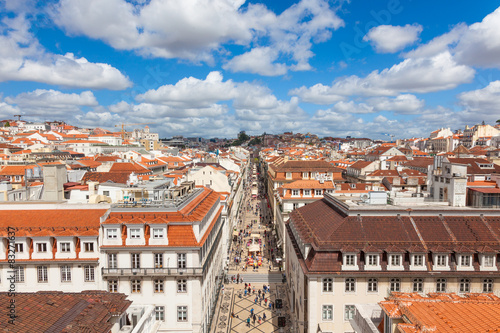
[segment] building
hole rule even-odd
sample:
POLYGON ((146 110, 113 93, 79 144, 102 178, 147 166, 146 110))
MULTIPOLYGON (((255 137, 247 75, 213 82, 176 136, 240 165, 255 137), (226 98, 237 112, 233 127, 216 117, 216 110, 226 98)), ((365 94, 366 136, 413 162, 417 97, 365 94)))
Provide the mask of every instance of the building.
POLYGON ((301 332, 353 332, 350 321, 356 313, 355 304, 373 304, 381 301, 392 292, 415 292, 500 293, 500 279, 498 257, 500 249, 500 211, 492 209, 455 208, 446 206, 399 206, 368 204, 352 201, 341 201, 326 193, 324 198, 293 211, 287 224, 286 258, 287 264, 286 278, 290 292, 288 301, 292 312, 293 322, 301 332))
POLYGON ((476 125, 471 127, 467 126, 464 131, 461 144, 467 148, 471 148, 477 145, 483 144, 479 143, 485 139, 479 139, 482 138, 489 137, 489 138, 500 135, 500 130, 490 125, 483 124, 481 125, 476 125))
POLYGON ((225 255, 222 250, 223 221, 221 217, 222 209, 220 202, 220 194, 206 188, 194 188, 193 183, 178 187, 175 198, 162 205, 154 205, 146 207, 131 207, 124 205, 112 209, 102 222, 100 236, 101 266, 103 282, 108 291, 126 293, 135 304, 142 305, 153 304, 156 310, 156 317, 161 323, 157 332, 208 332, 221 280, 225 255))

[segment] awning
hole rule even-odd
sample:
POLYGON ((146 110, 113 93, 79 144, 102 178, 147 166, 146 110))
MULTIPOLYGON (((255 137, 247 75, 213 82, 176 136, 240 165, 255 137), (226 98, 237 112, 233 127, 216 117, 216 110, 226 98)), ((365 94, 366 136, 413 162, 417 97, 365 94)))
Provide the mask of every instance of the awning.
POLYGON ((260 251, 260 248, 258 244, 254 244, 250 245, 250 246, 248 251, 251 252, 256 252, 260 251))

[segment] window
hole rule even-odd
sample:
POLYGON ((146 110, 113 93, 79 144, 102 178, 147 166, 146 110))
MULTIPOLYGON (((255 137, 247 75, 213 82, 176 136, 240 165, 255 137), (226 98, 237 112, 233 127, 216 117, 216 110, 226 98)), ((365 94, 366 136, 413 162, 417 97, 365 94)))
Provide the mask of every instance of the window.
POLYGON ((184 253, 178 253, 177 256, 177 267, 180 268, 186 268, 186 254, 184 253))
POLYGON ((424 264, 424 256, 420 254, 413 256, 413 265, 416 266, 423 266, 424 264))
POLYGON ((132 280, 131 283, 131 292, 134 293, 140 293, 141 291, 141 281, 139 280, 132 280))
POLYGON ((164 306, 156 306, 155 309, 155 317, 157 321, 164 321, 165 311, 164 306))
POLYGON ((393 278, 391 279, 390 280, 390 291, 393 292, 398 292, 400 291, 400 287, 401 283, 399 278, 393 278))
POLYGON ((61 273, 61 282, 71 282, 71 267, 66 265, 60 267, 61 273))
POLYGON ((348 266, 355 266, 355 262, 356 256, 354 255, 345 255, 345 265, 348 266))
POLYGON ((154 256, 154 267, 157 268, 163 268, 163 254, 159 253, 155 253, 154 256))
POLYGON ((304 190, 304 196, 310 196, 311 194, 311 190, 307 189, 308 190, 304 190))
POLYGON ((419 278, 415 278, 417 279, 413 279, 413 292, 423 292, 423 279, 419 278))
POLYGON ((356 311, 355 305, 345 305, 344 316, 344 321, 348 321, 354 318, 356 311))
POLYGON ((24 245, 23 247, 24 244, 20 243, 16 243, 15 246, 15 252, 18 253, 22 253, 24 249, 24 245))
POLYGON ((130 238, 133 239, 137 239, 141 238, 141 229, 137 228, 133 228, 135 229, 130 229, 130 238))
POLYGON ((71 248, 70 243, 68 242, 63 242, 65 243, 60 243, 60 251, 63 252, 70 252, 71 248))
POLYGON ((323 305, 322 308, 322 320, 332 320, 333 318, 333 305, 323 305))
POLYGON ((303 176, 302 174, 303 179, 305 179, 309 178, 309 176, 308 172, 303 172, 303 176))
POLYGON ((177 292, 182 293, 188 292, 187 291, 187 280, 183 279, 179 280, 177 280, 177 292))
POLYGON ((368 292, 377 292, 378 290, 378 280, 375 278, 371 278, 369 279, 368 280, 368 292))
POLYGON ((315 195, 317 196, 321 196, 322 194, 322 190, 318 189, 315 190, 315 195))
POLYGON ((48 282, 48 273, 47 266, 38 266, 37 268, 38 282, 48 282))
POLYGON ((299 204, 297 203, 293 203, 293 210, 297 209, 298 207, 299 209, 299 204))
POLYGON ((460 265, 463 267, 470 267, 471 265, 471 256, 469 255, 461 255, 460 258, 460 265))
POLYGON ((94 252, 94 243, 92 242, 85 242, 83 243, 84 245, 84 251, 87 252, 94 252))
POLYGON ((436 292, 446 292, 446 279, 437 279, 436 284, 436 292))
POLYGON ((84 266, 84 281, 87 282, 94 282, 95 280, 95 270, 93 266, 84 266))
POLYGON ((110 192, 108 191, 103 191, 103 195, 106 196, 110 197, 108 196, 110 196, 110 192))
POLYGON ((163 228, 153 228, 153 238, 156 239, 160 239, 164 238, 164 232, 163 228))
POLYGON ((295 196, 299 196, 299 190, 293 189, 292 191, 292 195, 295 196))
POLYGON ((133 269, 137 269, 140 268, 140 254, 138 253, 132 253, 131 256, 131 265, 133 269))
POLYGON ((178 316, 177 320, 180 321, 187 321, 187 306, 178 306, 177 309, 177 316, 178 316))
POLYGON ((37 243, 37 252, 47 252, 47 244, 45 243, 37 243))
POLYGON ((333 279, 331 278, 324 278, 323 281, 323 292, 332 292, 333 290, 333 279))
POLYGON ((377 266, 378 264, 378 255, 367 255, 368 259, 367 261, 369 266, 377 266))
POLYGON ((118 292, 118 280, 108 280, 108 291, 112 293, 114 293, 118 292))
POLYGON ((286 175, 286 179, 291 179, 292 177, 292 173, 291 172, 287 172, 286 175))
POLYGON ((484 267, 493 267, 494 265, 494 259, 493 255, 484 255, 483 264, 484 267))
POLYGON ((460 280, 459 291, 461 293, 466 293, 470 292, 470 280, 468 279, 462 279, 460 280))
POLYGON ((117 254, 115 253, 112 253, 108 254, 108 267, 112 269, 116 269, 117 267, 117 254))
POLYGON ((15 266, 14 269, 15 278, 15 282, 24 282, 24 267, 19 266, 15 266))
POLYGON ((489 293, 493 292, 493 280, 491 279, 483 279, 483 285, 482 292, 485 293, 489 293))
POLYGON ((106 230, 107 234, 107 238, 110 239, 117 239, 118 237, 118 229, 108 229, 106 230))
POLYGON ((436 255, 436 265, 440 267, 442 267, 446 266, 446 257, 448 256, 444 255, 436 255))
POLYGON ((400 266, 401 264, 401 255, 397 254, 399 255, 391 255, 391 266, 400 266))
POLYGON ((163 293, 164 289, 164 285, 163 280, 156 279, 155 281, 154 279, 154 292, 157 293, 163 293))
POLYGON ((346 278, 345 281, 345 291, 348 292, 355 292, 355 278, 346 278))

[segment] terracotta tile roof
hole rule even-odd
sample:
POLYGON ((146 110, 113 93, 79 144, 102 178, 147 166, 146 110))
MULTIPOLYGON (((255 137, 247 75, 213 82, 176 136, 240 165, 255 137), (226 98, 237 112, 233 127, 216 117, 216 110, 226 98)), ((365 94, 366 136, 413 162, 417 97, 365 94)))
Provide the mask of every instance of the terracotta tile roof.
POLYGON ((290 189, 322 189, 326 188, 331 189, 335 187, 331 181, 326 181, 322 183, 321 183, 317 180, 298 180, 291 183, 284 184, 281 188, 290 189))
POLYGON ((149 173, 151 171, 135 163, 125 162, 115 162, 111 167, 110 171, 108 172, 133 172, 137 174, 149 173))
POLYGON ((397 319, 403 319, 403 323, 397 325, 397 329, 401 332, 411 332, 420 333, 434 331, 432 332, 455 333, 469 332, 480 333, 500 331, 500 298, 492 294, 472 294, 459 295, 451 293, 431 293, 424 296, 414 293, 394 293, 379 304, 384 311, 390 318, 397 319))
MULTIPOLYGON (((34 332, 54 332, 77 333, 85 332, 100 333, 109 333, 112 327, 111 318, 124 313, 132 302, 126 299, 127 295, 119 293, 111 293, 100 291, 88 291, 80 293, 66 293, 53 291, 33 293, 24 293, 16 292, 15 300, 18 313, 13 325, 9 325, 8 331, 17 333, 34 332)), ((11 298, 8 293, 2 292, 0 298, 3 304, 7 304, 11 298)), ((4 318, 8 318, 9 309, 3 305, 0 310, 0 315, 4 318)), ((7 329, 8 323, 2 326, 7 329)))
POLYGON ((329 163, 325 161, 305 161, 299 160, 301 161, 288 161, 276 167, 274 164, 269 165, 277 172, 295 172, 310 171, 333 172, 341 172, 342 169, 333 166, 329 163))
POLYGON ((82 182, 86 183, 90 181, 95 181, 100 183, 104 183, 108 181, 121 184, 126 184, 130 176, 131 172, 86 172, 82 178, 82 182))
POLYGON ((20 176, 24 176, 25 174, 25 170, 28 169, 32 169, 36 166, 34 165, 8 165, 3 167, 0 171, 0 176, 13 176, 17 175, 20 176))
POLYGON ((358 160, 353 164, 347 167, 348 168, 354 169, 358 169, 360 170, 367 167, 368 166, 373 163, 372 161, 368 161, 358 160))

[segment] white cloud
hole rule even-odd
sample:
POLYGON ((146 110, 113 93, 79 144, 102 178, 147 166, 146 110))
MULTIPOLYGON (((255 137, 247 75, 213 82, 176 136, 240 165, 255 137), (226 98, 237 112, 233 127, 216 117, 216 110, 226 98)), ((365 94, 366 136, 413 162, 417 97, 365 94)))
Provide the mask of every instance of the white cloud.
POLYGON ((402 55, 406 58, 415 58, 432 57, 444 52, 450 51, 450 47, 456 44, 464 34, 468 28, 466 24, 459 24, 454 27, 449 32, 442 35, 436 37, 429 42, 425 44, 419 46, 419 47, 402 55))
POLYGON ((258 47, 260 48, 255 48, 248 52, 234 57, 223 66, 224 69, 234 72, 244 72, 257 74, 265 76, 274 76, 286 74, 288 69, 285 63, 275 63, 275 62, 279 55, 278 51, 269 47, 258 47))
POLYGON ((109 0, 104 2, 97 0, 80 1, 76 0, 61 0, 52 15, 56 23, 69 34, 86 36, 102 40, 118 50, 134 50, 145 56, 168 58, 179 58, 212 63, 214 53, 224 53, 224 44, 244 45, 253 48, 242 56, 247 60, 253 54, 257 53, 267 56, 263 59, 263 64, 256 63, 255 58, 252 64, 243 67, 242 58, 237 58, 226 67, 231 70, 257 73, 269 76, 284 74, 287 68, 294 70, 304 70, 311 69, 308 61, 313 55, 311 51, 312 43, 318 43, 330 39, 330 30, 338 28, 344 24, 325 0, 303 0, 287 9, 278 16, 261 4, 245 4, 245 0, 220 0, 206 1, 186 0, 182 1, 170 0, 165 1, 153 0, 133 4, 124 0, 109 0), (278 54, 282 57, 287 57, 290 62, 285 68, 283 64, 274 64, 278 54), (268 51, 265 47, 271 47, 273 51, 268 51))
POLYGON ((81 106, 98 106, 98 103, 95 97, 91 91, 85 91, 79 94, 75 93, 66 94, 59 91, 51 90, 38 89, 34 91, 20 94, 14 97, 6 97, 5 101, 11 104, 15 104, 22 112, 31 114, 35 116, 67 115, 69 113, 79 112, 81 106))
POLYGON ((380 97, 371 98, 366 102, 370 105, 373 106, 376 111, 393 111, 397 114, 417 114, 421 111, 425 104, 425 100, 419 100, 415 95, 407 94, 402 94, 394 98, 380 97))
POLYGON ((83 57, 79 58, 70 53, 63 55, 54 54, 46 51, 29 31, 30 26, 22 13, 14 18, 5 18, 1 21, 5 24, 0 31, 0 82, 7 81, 32 81, 63 86, 102 89, 120 90, 131 86, 131 82, 117 69, 108 64, 102 63, 92 63, 83 57))
POLYGON ((463 83, 471 82, 476 71, 467 66, 457 64, 449 52, 444 52, 429 58, 414 58, 406 59, 400 63, 380 71, 374 71, 363 79, 355 75, 338 79, 333 82, 331 86, 316 85, 310 88, 303 87, 291 90, 289 94, 298 96, 308 102, 322 104, 326 101, 341 99, 342 96, 394 96, 404 92, 411 92, 424 93, 452 89, 463 83))
POLYGON ((487 87, 479 89, 472 91, 464 92, 458 95, 458 98, 461 104, 465 106, 467 110, 476 111, 491 112, 496 113, 496 117, 500 118, 498 115, 500 114, 500 81, 497 80, 489 83, 487 87))
POLYGON ((236 97, 237 93, 235 84, 230 80, 223 82, 223 75, 219 72, 212 72, 207 75, 206 80, 202 80, 192 77, 182 79, 174 85, 164 85, 154 90, 150 90, 143 94, 137 96, 135 100, 151 103, 168 105, 176 107, 208 107, 218 101, 225 101, 236 97))
POLYGON ((381 25, 370 29, 363 39, 365 41, 369 41, 378 53, 395 53, 414 43, 418 40, 419 36, 422 31, 422 26, 417 24, 412 25, 408 24, 404 26, 399 26, 381 25))
POLYGON ((468 29, 461 38, 454 51, 458 62, 473 66, 492 67, 500 68, 500 6, 492 13, 486 16, 481 22, 470 25, 468 29))
POLYGON ((332 110, 339 113, 344 113, 363 114, 370 113, 374 112, 374 108, 364 103, 360 103, 358 104, 353 101, 346 102, 342 101, 341 101, 337 103, 330 109, 332 110))

